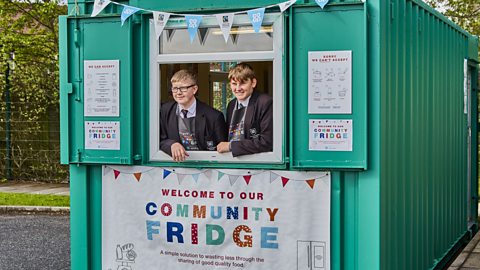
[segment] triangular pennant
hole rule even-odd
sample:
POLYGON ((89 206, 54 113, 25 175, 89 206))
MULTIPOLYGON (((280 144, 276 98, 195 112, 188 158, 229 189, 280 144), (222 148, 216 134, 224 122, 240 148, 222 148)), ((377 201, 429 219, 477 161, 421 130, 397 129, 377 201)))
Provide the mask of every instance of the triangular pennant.
POLYGON ((142 173, 134 173, 134 176, 138 182, 139 182, 142 175, 142 173))
POLYGON ((226 43, 228 42, 228 39, 231 28, 233 24, 234 13, 225 13, 223 14, 218 14, 216 15, 217 21, 220 27, 226 43))
POLYGON ((185 179, 187 175, 182 174, 178 174, 177 172, 177 175, 178 183, 181 185, 184 180, 185 179))
POLYGON ((307 182, 307 183, 310 187, 312 190, 314 188, 315 180, 313 179, 305 181, 307 182))
POLYGON ((260 28, 261 28, 264 16, 265 8, 256 8, 258 9, 248 10, 247 13, 248 15, 253 27, 255 32, 257 33, 260 32, 260 28))
POLYGON ((272 172, 270 172, 270 183, 274 182, 278 177, 278 175, 272 172))
POLYGON ((195 182, 198 182, 199 176, 201 174, 192 174, 192 177, 195 182))
POLYGON ((251 179, 252 176, 250 175, 247 175, 243 176, 243 177, 247 185, 249 185, 249 183, 251 179))
POLYGON ((165 179, 171 172, 171 171, 164 169, 163 174, 163 179, 165 179))
POLYGON ((298 0, 292 0, 288 1, 278 4, 279 7, 281 12, 283 12, 296 2, 298 0))
POLYGON ((218 174, 217 181, 219 181, 224 175, 224 173, 219 171, 218 170, 218 174))
POLYGON ((316 3, 323 9, 325 6, 329 1, 330 0, 315 0, 316 3))
POLYGON ((234 183, 238 180, 239 176, 235 175, 229 175, 229 180, 231 185, 236 184, 234 183))
POLYGON ((202 16, 196 15, 186 15, 185 18, 187 24, 187 28, 190 38, 190 42, 193 43, 193 41, 197 33, 197 31, 199 27, 202 20, 202 16))
POLYGON ((94 17, 98 15, 111 1, 109 0, 95 0, 94 3, 94 7, 92 12, 91 17, 94 17))
POLYGON ((289 180, 289 179, 285 177, 281 177, 281 179, 283 187, 285 187, 289 180))
POLYGON ((113 169, 115 178, 116 180, 120 174, 120 171, 114 170, 113 169))
POLYGON ((162 33, 164 28, 165 27, 170 16, 170 13, 159 12, 155 12, 154 10, 153 14, 155 31, 156 33, 156 39, 158 39, 162 33))
POLYGON ((209 32, 209 28, 200 28, 198 29, 199 35, 200 44, 204 45, 207 38, 209 32))
POLYGON ((123 27, 124 22, 132 15, 141 9, 134 7, 125 5, 123 11, 122 9, 121 18, 121 24, 123 27))
POLYGON ((204 174, 207 179, 211 179, 212 178, 213 170, 206 170, 205 172, 204 170, 204 174))

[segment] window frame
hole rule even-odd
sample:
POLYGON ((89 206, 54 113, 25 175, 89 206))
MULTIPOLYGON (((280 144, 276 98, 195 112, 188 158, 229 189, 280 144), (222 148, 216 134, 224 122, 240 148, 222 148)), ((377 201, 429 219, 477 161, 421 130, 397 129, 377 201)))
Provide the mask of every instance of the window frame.
MULTIPOLYGON (((266 13, 264 17, 264 24, 272 24, 273 32, 273 51, 202 53, 160 54, 160 41, 156 39, 153 20, 150 20, 149 39, 149 95, 149 162, 170 162, 175 163, 169 155, 160 150, 160 90, 161 80, 160 65, 165 64, 190 63, 230 62, 237 61, 272 61, 273 73, 273 104, 274 126, 273 151, 235 157, 230 152, 221 154, 215 151, 189 151, 189 158, 181 164, 204 162, 209 163, 245 163, 278 164, 284 163, 285 109, 285 98, 283 78, 284 71, 283 62, 284 49, 283 16, 279 13, 266 13), (275 121, 280 117, 282 121, 275 121)), ((166 28, 185 28, 185 19, 169 19, 166 28)), ((202 27, 219 27, 215 17, 205 17, 202 21, 202 27)), ((250 23, 247 15, 235 15, 234 25, 245 25, 250 23)))

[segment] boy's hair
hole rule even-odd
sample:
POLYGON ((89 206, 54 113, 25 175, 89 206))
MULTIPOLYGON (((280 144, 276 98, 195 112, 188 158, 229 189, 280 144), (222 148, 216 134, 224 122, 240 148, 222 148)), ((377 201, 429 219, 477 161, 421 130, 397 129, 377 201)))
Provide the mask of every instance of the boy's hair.
POLYGON ((238 63, 234 68, 230 69, 228 77, 229 81, 233 79, 242 82, 250 80, 256 79, 256 77, 252 67, 249 65, 245 63, 238 63))
POLYGON ((194 84, 196 85, 197 83, 197 74, 192 71, 184 69, 177 71, 172 77, 171 79, 171 83, 186 81, 190 81, 194 84))

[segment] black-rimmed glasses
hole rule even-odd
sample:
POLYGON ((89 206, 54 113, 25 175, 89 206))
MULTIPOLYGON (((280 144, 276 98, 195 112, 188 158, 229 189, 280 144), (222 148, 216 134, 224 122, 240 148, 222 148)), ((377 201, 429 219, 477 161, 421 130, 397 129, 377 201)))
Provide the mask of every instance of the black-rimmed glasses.
POLYGON ((182 92, 186 92, 190 87, 195 86, 195 84, 191 84, 193 85, 178 87, 171 87, 172 94, 173 93, 177 93, 178 91, 182 92))

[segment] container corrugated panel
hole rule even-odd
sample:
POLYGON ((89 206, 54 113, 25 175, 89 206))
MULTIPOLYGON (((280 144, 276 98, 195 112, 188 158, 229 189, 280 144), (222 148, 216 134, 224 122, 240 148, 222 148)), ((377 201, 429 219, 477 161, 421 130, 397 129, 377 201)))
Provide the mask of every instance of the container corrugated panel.
POLYGON ((381 121, 381 206, 381 269, 428 269, 436 266, 452 247, 467 231, 467 116, 464 112, 463 77, 463 65, 468 49, 468 37, 466 33, 422 3, 402 0, 386 1, 382 8, 382 32, 381 121))

